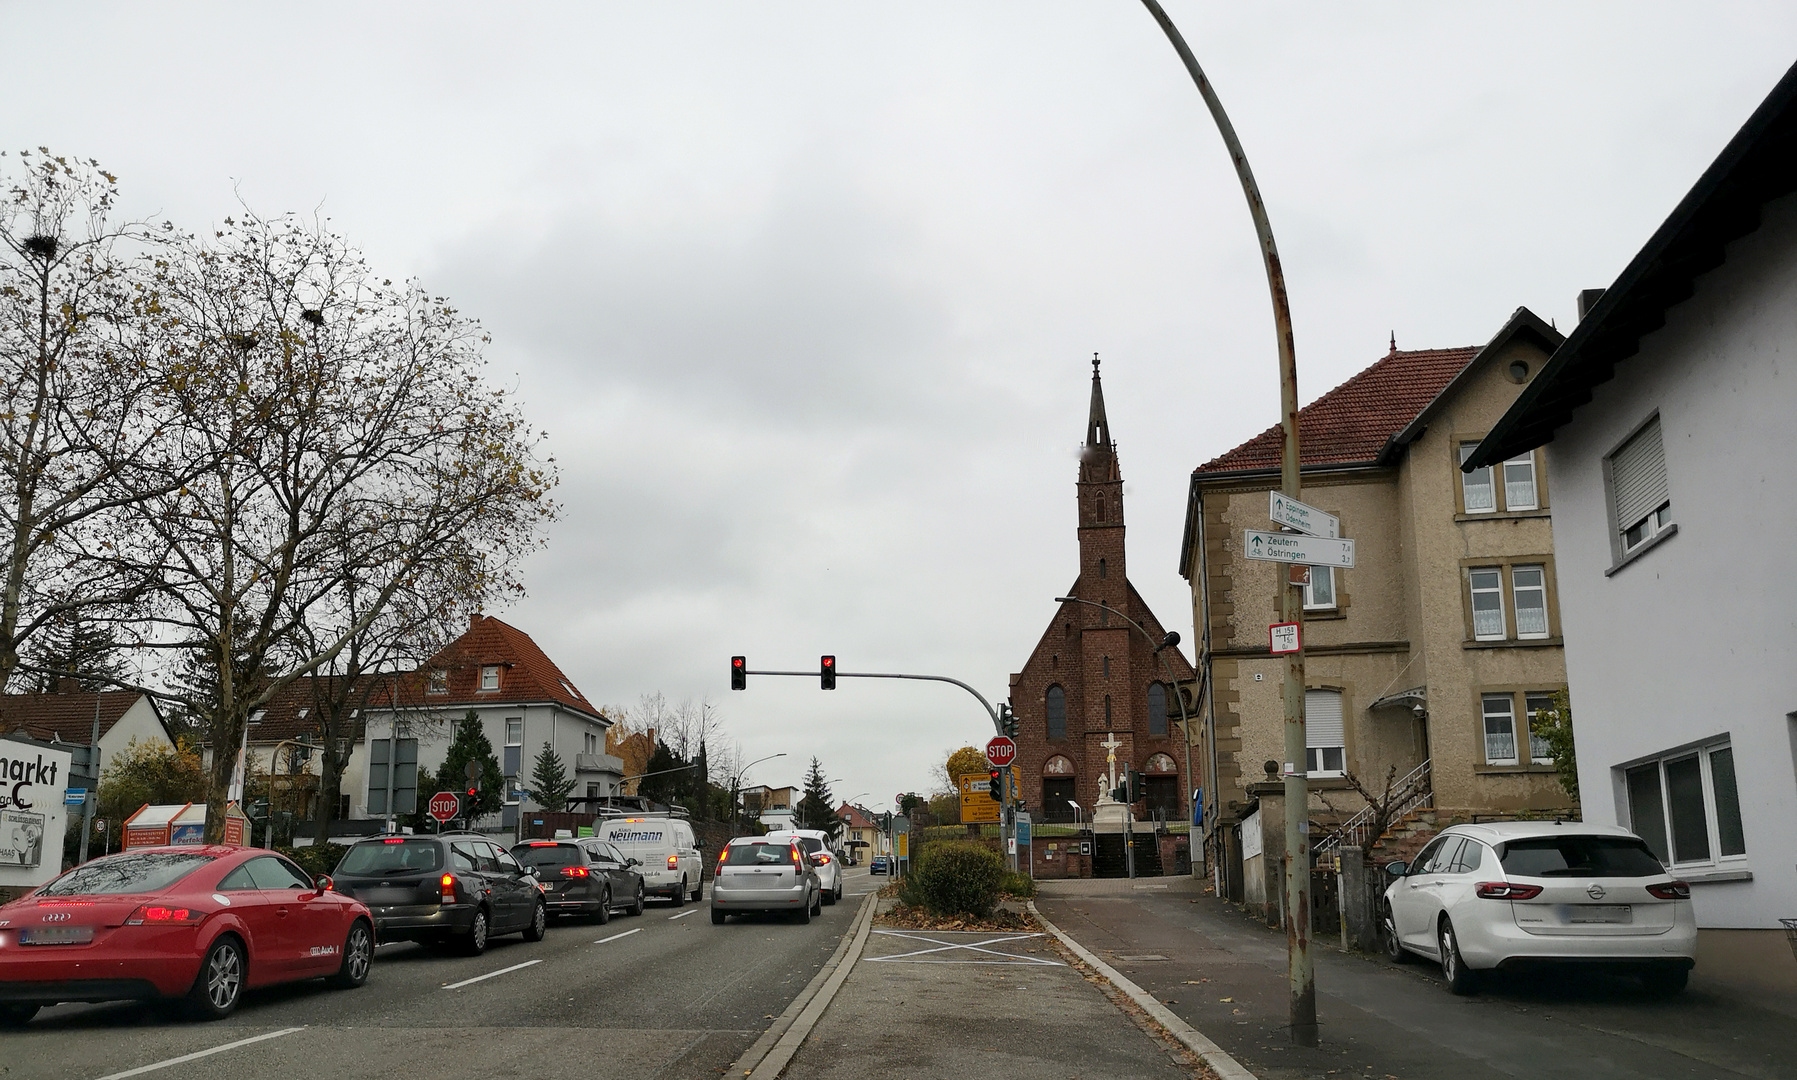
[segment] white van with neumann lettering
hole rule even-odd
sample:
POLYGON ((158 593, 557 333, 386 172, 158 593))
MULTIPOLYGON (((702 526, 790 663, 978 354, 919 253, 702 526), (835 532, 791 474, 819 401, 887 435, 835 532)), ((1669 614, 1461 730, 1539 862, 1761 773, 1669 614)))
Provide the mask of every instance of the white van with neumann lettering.
POLYGON ((690 822, 676 817, 653 815, 634 816, 604 819, 595 824, 595 837, 617 847, 627 858, 636 862, 647 895, 668 897, 678 907, 690 899, 696 902, 702 898, 702 858, 690 822))

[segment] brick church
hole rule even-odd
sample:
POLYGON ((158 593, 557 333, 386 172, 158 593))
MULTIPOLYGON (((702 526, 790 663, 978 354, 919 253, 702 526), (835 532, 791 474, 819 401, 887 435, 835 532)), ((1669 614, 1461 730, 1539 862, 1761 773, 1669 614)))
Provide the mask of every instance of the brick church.
POLYGON ((1193 669, 1176 647, 1155 652, 1166 632, 1127 578, 1122 483, 1115 444, 1111 440, 1095 356, 1089 415, 1077 486, 1079 574, 1065 595, 1105 605, 1141 625, 1153 641, 1109 611, 1083 603, 1062 603, 1021 672, 1010 677, 1010 701, 1020 721, 1018 765, 1025 801, 1040 821, 1073 822, 1077 801, 1080 819, 1088 818, 1101 792, 1101 776, 1107 769, 1107 742, 1115 742, 1118 775, 1128 763, 1144 775, 1146 798, 1134 806, 1138 816, 1160 811, 1173 821, 1189 813, 1190 782, 1186 777, 1186 749, 1172 684, 1192 681, 1193 669))

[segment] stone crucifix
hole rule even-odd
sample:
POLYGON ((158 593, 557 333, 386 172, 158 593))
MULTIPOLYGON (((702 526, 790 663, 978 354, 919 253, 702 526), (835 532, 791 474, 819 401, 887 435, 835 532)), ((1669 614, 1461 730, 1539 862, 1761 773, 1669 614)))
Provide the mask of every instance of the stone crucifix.
POLYGON ((1116 751, 1123 743, 1112 733, 1100 745, 1107 749, 1107 769, 1108 783, 1103 787, 1106 794, 1117 786, 1116 751))

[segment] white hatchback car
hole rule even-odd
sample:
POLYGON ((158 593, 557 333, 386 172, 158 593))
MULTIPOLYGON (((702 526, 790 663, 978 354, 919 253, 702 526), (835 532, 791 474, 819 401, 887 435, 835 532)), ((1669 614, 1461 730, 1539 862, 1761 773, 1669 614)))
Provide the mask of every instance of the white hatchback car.
POLYGON ((1394 877, 1385 892, 1381 912, 1381 940, 1388 957, 1401 963, 1413 953, 1439 962, 1452 993, 1475 993, 1480 971, 1569 964, 1603 967, 1635 973, 1651 991, 1670 994, 1683 990, 1694 961, 1697 930, 1688 885, 1673 878, 1639 837, 1621 828, 1572 822, 1515 821, 1450 826, 1422 849, 1412 863, 1395 862, 1385 868, 1394 877))
POLYGON ((798 829, 772 831, 766 835, 771 840, 790 840, 798 843, 802 850, 806 852, 821 883, 823 903, 833 905, 843 897, 842 862, 829 851, 830 836, 822 830, 798 829))

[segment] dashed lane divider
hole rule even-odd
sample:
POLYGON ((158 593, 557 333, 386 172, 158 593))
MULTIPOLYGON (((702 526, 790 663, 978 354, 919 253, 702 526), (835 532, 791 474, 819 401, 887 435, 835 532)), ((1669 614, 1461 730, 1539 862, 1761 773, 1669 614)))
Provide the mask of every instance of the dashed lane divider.
POLYGON ((606 938, 595 941, 594 944, 603 944, 618 940, 641 932, 641 927, 612 935, 606 938))
POLYGON ((544 961, 538 959, 532 960, 453 983, 444 985, 441 989, 452 990, 535 965, 544 961))
POLYGON ((282 1029, 238 1040, 207 1049, 101 1077, 99 1080, 122 1080, 192 1061, 241 1047, 295 1033, 306 1029, 302 1026, 282 1029))
POLYGON ((698 909, 695 908, 669 917, 668 921, 671 921, 679 919, 698 913, 698 909))

